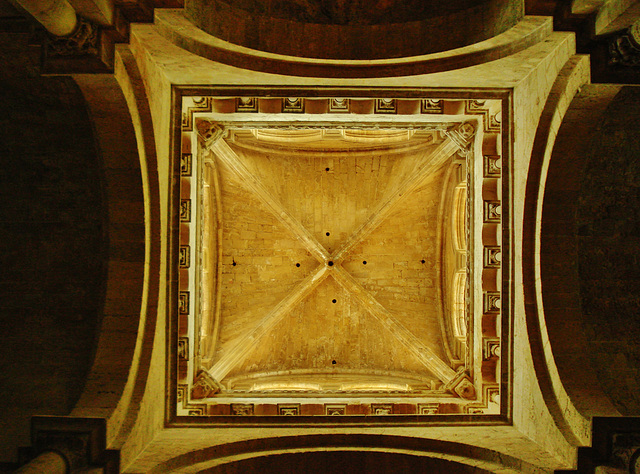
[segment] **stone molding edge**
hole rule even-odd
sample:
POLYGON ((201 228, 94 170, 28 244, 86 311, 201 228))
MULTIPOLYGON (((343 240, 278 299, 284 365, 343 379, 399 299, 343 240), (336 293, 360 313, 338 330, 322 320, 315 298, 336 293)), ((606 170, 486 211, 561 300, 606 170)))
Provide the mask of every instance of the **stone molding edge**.
POLYGON ((391 77, 434 73, 463 68, 503 58, 528 48, 544 39, 552 32, 552 18, 546 17, 528 16, 507 31, 493 38, 468 46, 443 52, 404 58, 372 60, 336 60, 294 57, 264 52, 232 44, 217 38, 203 31, 188 21, 181 9, 155 9, 155 26, 159 34, 176 45, 194 54, 210 60, 251 70, 306 77, 358 78, 377 77, 391 77))
POLYGON ((562 382, 551 348, 545 317, 540 284, 540 232, 544 186, 549 163, 559 128, 572 100, 582 85, 588 81, 588 58, 582 55, 573 55, 565 64, 555 80, 541 115, 534 140, 526 186, 523 224, 522 263, 525 315, 534 368, 537 375, 538 383, 546 404, 559 430, 568 442, 575 446, 586 445, 588 440, 588 420, 579 413, 570 398, 562 382))

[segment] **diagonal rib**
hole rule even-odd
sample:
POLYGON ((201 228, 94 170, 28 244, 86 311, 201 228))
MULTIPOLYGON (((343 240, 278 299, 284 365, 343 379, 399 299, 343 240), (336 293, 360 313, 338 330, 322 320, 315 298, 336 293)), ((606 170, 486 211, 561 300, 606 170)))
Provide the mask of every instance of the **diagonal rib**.
MULTIPOLYGON (((344 258, 352 248, 360 242, 381 224, 402 201, 404 197, 421 186, 430 176, 433 171, 437 169, 447 161, 451 156, 459 150, 459 146, 451 138, 447 137, 443 142, 438 145, 422 163, 418 165, 408 178, 401 182, 395 190, 388 198, 383 199, 372 214, 370 218, 359 227, 336 253, 333 258, 334 261, 344 258)), ((424 158, 419 156, 418 159, 424 158)))
POLYGON ((444 383, 447 384, 455 378, 456 372, 443 361, 429 348, 410 331, 406 328, 343 268, 336 266, 333 270, 333 277, 339 284, 359 301, 375 318, 379 320, 386 329, 408 349, 412 352, 417 359, 444 383))
POLYGON ((328 266, 322 265, 313 273, 306 278, 285 298, 277 305, 249 332, 237 340, 233 346, 208 372, 215 380, 220 381, 236 366, 244 360, 255 347, 256 343, 274 327, 279 322, 284 318, 288 312, 308 295, 326 278, 328 270, 328 266))
POLYGON ((237 155, 228 145, 224 140, 220 139, 210 146, 210 150, 214 152, 216 156, 238 176, 243 185, 262 201, 267 207, 299 241, 303 243, 307 250, 321 262, 325 262, 329 258, 329 254, 324 248, 306 228, 296 220, 251 172, 247 168, 237 155))

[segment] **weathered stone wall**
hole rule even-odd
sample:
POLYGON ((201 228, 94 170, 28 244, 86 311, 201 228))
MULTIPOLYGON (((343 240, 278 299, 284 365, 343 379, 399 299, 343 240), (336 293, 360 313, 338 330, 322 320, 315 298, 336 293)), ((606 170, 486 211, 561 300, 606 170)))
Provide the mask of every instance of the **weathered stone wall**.
POLYGON ((590 138, 590 146, 580 190, 580 196, 576 217, 581 303, 585 325, 585 332, 589 342, 584 351, 591 355, 600 383, 619 411, 625 415, 640 416, 640 169, 640 87, 623 87, 609 104, 595 132, 590 138))
POLYGON ((541 252, 541 281, 545 315, 551 347, 561 380, 575 407, 585 416, 637 415, 640 408, 637 383, 639 366, 638 337, 639 275, 637 257, 640 249, 637 236, 640 204, 638 200, 638 164, 640 145, 636 134, 640 125, 639 88, 610 85, 585 85, 571 103, 557 137, 549 166, 542 217, 541 252))

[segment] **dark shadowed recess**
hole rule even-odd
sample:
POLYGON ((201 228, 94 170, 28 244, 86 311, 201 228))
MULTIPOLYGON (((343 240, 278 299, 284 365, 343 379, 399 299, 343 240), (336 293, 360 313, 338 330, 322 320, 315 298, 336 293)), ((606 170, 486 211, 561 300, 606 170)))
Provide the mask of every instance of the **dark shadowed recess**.
POLYGON ((73 79, 62 77, 38 77, 39 50, 28 47, 28 34, 1 32, 0 37, 0 190, 0 235, 3 250, 0 254, 0 330, 3 336, 0 352, 0 461, 11 462, 16 458, 16 446, 29 446, 29 418, 35 414, 67 415, 79 397, 92 361, 103 302, 106 265, 105 209, 100 161, 91 124, 82 94, 73 79))
POLYGON ((213 36, 232 43, 257 50, 300 57, 332 59, 377 59, 407 57, 439 52, 465 46, 494 37, 515 25, 523 17, 523 3, 516 0, 433 0, 429 1, 409 0, 348 1, 344 0, 185 0, 185 15, 194 24, 213 36))
POLYGON ((200 472, 214 474, 231 474, 253 472, 259 472, 265 474, 337 474, 396 473, 400 472, 411 473, 450 474, 454 473, 463 474, 483 474, 489 472, 483 469, 447 460, 421 456, 417 456, 395 453, 346 451, 289 453, 246 459, 226 464, 200 472))
POLYGON ((589 350, 602 386, 622 415, 640 415, 640 303, 640 87, 622 87, 608 106, 596 133, 591 138, 590 149, 582 182, 576 218, 581 298, 586 334, 590 342, 589 350))

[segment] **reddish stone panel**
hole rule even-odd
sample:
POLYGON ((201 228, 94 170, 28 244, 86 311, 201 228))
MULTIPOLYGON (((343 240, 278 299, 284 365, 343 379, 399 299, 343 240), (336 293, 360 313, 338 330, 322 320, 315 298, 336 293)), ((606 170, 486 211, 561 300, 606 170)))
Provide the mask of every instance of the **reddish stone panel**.
POLYGON ((416 414, 416 406, 415 404, 405 403, 396 403, 394 406, 394 414, 416 414))
POLYGON ((278 409, 277 405, 273 404, 256 404, 255 407, 255 415, 273 416, 278 415, 278 409))
POLYGON ((229 404, 211 404, 207 406, 207 415, 231 415, 231 409, 229 404))
POLYGON ((451 414, 462 413, 462 409, 461 405, 450 403, 449 404, 445 403, 441 403, 439 407, 438 414, 451 414))

